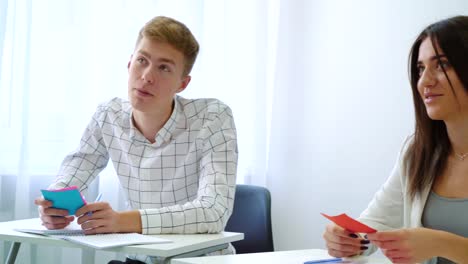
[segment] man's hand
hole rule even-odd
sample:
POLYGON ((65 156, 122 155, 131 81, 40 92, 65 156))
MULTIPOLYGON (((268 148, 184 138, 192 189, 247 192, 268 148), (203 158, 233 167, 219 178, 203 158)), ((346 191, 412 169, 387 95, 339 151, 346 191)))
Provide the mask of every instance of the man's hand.
POLYGON ((135 210, 134 211, 118 212, 114 211, 108 202, 94 202, 86 205, 77 210, 75 215, 78 217, 77 222, 82 228, 86 234, 115 233, 123 233, 132 232, 141 233, 141 219, 139 211, 135 210))
POLYGON ((49 229, 62 229, 69 225, 74 219, 74 216, 70 216, 67 210, 52 208, 53 205, 51 201, 46 200, 42 197, 40 197, 35 199, 34 204, 38 205, 38 209, 41 221, 42 221, 42 225, 49 229))

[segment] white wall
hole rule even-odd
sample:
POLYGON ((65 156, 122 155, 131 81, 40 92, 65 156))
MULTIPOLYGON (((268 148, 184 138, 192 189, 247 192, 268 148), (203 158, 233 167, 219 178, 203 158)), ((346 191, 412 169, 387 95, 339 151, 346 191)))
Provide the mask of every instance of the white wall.
POLYGON ((278 55, 277 91, 281 100, 287 99, 287 104, 273 110, 273 127, 271 149, 270 164, 267 185, 272 192, 274 237, 276 250, 325 247, 321 236, 328 221, 318 213, 336 214, 345 212, 353 217, 357 217, 389 174, 403 140, 413 129, 413 109, 410 88, 407 75, 407 60, 409 49, 414 39, 424 26, 439 19, 458 14, 468 14, 468 1, 454 1, 422 0, 414 1, 317 0, 313 1, 297 1, 287 6, 283 3, 280 20, 282 24, 280 46, 296 42, 297 49, 278 55))

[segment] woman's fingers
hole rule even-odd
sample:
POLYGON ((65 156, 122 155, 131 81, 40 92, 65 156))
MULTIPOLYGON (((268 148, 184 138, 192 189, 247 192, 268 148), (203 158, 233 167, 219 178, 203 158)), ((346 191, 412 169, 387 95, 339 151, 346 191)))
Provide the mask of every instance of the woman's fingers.
POLYGON ((361 239, 359 236, 338 226, 334 224, 328 224, 322 238, 326 239, 325 240, 328 251, 331 256, 340 257, 345 257, 352 256, 358 254, 367 249, 367 245, 369 241, 361 239))

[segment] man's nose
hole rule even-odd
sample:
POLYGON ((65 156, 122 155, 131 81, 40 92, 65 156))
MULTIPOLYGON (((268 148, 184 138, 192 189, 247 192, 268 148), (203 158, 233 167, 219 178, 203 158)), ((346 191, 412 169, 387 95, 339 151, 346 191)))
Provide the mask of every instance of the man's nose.
POLYGON ((152 84, 154 83, 154 79, 155 77, 153 73, 149 67, 148 69, 144 70, 142 75, 141 78, 145 83, 148 83, 152 84))

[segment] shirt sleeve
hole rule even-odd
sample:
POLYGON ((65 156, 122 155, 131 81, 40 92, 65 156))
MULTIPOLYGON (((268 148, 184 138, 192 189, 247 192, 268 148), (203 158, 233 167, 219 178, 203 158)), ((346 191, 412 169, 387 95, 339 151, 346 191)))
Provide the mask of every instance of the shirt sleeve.
POLYGON ((226 108, 209 121, 200 133, 205 135, 203 141, 202 152, 199 169, 199 184, 196 199, 184 204, 177 205, 155 209, 148 209, 140 210, 143 234, 178 233, 217 233, 223 231, 226 224, 232 212, 235 191, 237 163, 238 156, 236 131, 231 111, 227 106, 226 108))
MULTIPOLYGON (((366 209, 362 213, 359 218, 359 220, 379 231, 391 230, 403 227, 404 211, 404 204, 407 190, 405 189, 407 178, 405 177, 406 173, 404 171, 404 157, 406 152, 406 148, 408 144, 408 139, 406 139, 403 149, 399 153, 396 163, 388 179, 376 193, 366 209)), ((375 246, 371 245, 367 251, 363 254, 370 254, 376 250, 375 246)))
POLYGON ((394 167, 390 176, 373 198, 364 212, 360 215, 359 220, 380 231, 393 229, 401 227, 403 222, 403 193, 400 174, 400 165, 397 163, 394 167))
POLYGON ((108 162, 109 156, 102 135, 98 120, 102 119, 105 114, 103 107, 99 107, 95 114, 93 116, 82 136, 79 147, 64 158, 55 182, 49 186, 49 189, 53 189, 62 188, 70 186, 77 186, 81 191, 86 190, 97 174, 105 168, 108 162))

